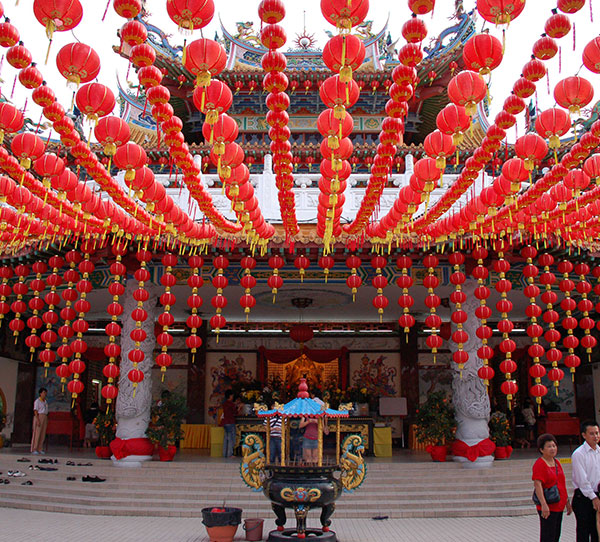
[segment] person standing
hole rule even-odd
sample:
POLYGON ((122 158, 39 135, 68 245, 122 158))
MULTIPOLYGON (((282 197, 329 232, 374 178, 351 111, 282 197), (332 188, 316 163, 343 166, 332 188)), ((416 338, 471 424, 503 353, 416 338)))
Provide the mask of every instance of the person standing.
POLYGON ((227 390, 225 393, 225 399, 223 405, 222 425, 224 428, 223 453, 223 457, 229 457, 233 456, 233 452, 235 439, 235 421, 237 413, 237 407, 234 401, 232 400, 233 394, 232 390, 227 390))
POLYGON ((540 542, 556 542, 560 540, 563 512, 566 506, 568 516, 572 511, 571 505, 568 501, 565 476, 560 461, 556 458, 558 449, 556 438, 550 434, 543 434, 537 440, 537 447, 542 456, 536 460, 533 466, 532 479, 534 483, 535 492, 541 504, 536 506, 540 519, 540 542), (559 501, 554 503, 548 503, 545 498, 544 491, 556 485, 559 493, 559 501))
POLYGON ((278 414, 269 418, 264 422, 270 424, 270 453, 269 462, 272 464, 276 464, 277 462, 281 462, 281 446, 282 438, 281 427, 282 421, 281 416, 278 414))
POLYGON ((581 433, 585 442, 572 453, 572 479, 575 490, 572 503, 577 522, 577 529, 576 542, 599 542, 598 533, 596 523, 597 514, 600 510, 600 499, 597 494, 600 477, 600 448, 597 444, 600 440, 600 430, 596 421, 584 421, 581 426, 581 433))
POLYGON ((33 408, 34 412, 33 428, 31 446, 30 451, 36 455, 45 453, 42 448, 45 440, 48 420, 48 404, 46 400, 47 394, 47 389, 42 386, 39 390, 39 397, 35 400, 33 408))

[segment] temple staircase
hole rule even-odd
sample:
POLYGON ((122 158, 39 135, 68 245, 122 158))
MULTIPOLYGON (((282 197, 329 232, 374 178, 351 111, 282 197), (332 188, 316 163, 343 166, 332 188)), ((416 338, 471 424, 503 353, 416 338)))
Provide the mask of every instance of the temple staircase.
MULTIPOLYGON (((58 471, 50 472, 28 470, 28 465, 36 465, 38 456, 30 456, 32 463, 17 463, 19 456, 12 453, 0 453, 0 479, 9 479, 11 483, 0 485, 0 506, 45 511, 84 514, 141 516, 201 517, 201 508, 225 504, 242 508, 246 517, 271 517, 270 504, 264 496, 246 487, 239 475, 239 461, 199 457, 183 456, 172 463, 150 462, 137 469, 114 468, 109 460, 89 459, 93 466, 66 466, 66 462, 87 463, 88 457, 59 457, 58 471), (102 483, 81 482, 81 477, 93 474, 107 480, 102 483), (7 478, 7 471, 18 469, 28 474, 26 478, 7 478), (33 486, 20 485, 27 480, 32 480, 33 486), (67 481, 67 475, 76 477, 76 481, 67 481)), ((456 463, 434 463, 425 460, 424 453, 396 460, 368 459, 367 480, 354 494, 345 494, 338 500, 334 518, 371 518, 375 516, 387 516, 391 518, 473 517, 480 516, 513 516, 533 514, 531 471, 534 457, 496 461, 492 469, 480 470, 466 469, 456 463)), ((570 464, 564 466, 568 481, 570 478, 570 464)))

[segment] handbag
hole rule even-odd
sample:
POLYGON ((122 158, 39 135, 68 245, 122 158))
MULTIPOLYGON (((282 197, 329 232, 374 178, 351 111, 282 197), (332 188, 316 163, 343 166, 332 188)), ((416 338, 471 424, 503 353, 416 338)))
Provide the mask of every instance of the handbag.
MULTIPOLYGON (((557 484, 556 484, 548 488, 543 488, 544 497, 547 504, 552 504, 560 502, 560 495, 559 490, 557 484)), ((537 495, 535 489, 533 492, 532 499, 535 505, 540 506, 542 505, 537 495)), ((555 470, 557 481, 558 479, 558 472, 556 462, 555 464, 555 470)))

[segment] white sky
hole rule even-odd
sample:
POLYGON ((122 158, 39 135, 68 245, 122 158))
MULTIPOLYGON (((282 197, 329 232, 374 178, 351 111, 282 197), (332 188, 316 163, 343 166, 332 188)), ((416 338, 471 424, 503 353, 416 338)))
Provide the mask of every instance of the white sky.
MULTIPOLYGON (((525 10, 508 28, 506 35, 506 49, 503 63, 492 73, 492 120, 518 77, 524 63, 528 61, 533 43, 543 31, 544 23, 556 3, 552 0, 528 0, 525 10)), ((124 82, 128 63, 116 55, 110 47, 118 44, 117 29, 125 22, 110 6, 105 22, 101 21, 107 0, 82 0, 84 19, 74 31, 75 36, 96 49, 102 61, 102 67, 98 81, 111 87, 116 93, 116 72, 124 82)), ((47 46, 45 31, 32 14, 32 0, 19 0, 18 7, 11 1, 4 2, 5 13, 17 27, 25 44, 30 50, 45 78, 64 106, 70 107, 72 92, 58 73, 55 62, 56 54, 62 46, 75 40, 71 32, 56 33, 48 65, 43 64, 47 46)), ((580 75, 589 79, 595 87, 596 95, 592 103, 600 99, 600 77, 581 67, 581 53, 586 43, 597 35, 597 26, 600 22, 600 0, 588 0, 585 7, 571 18, 576 27, 576 51, 573 52, 573 34, 559 40, 562 50, 562 74, 558 73, 558 56, 545 63, 550 73, 551 90, 559 80, 580 70, 580 75), (589 1, 594 3, 595 26, 590 20, 589 1)), ((304 10, 308 33, 314 34, 321 49, 327 40, 324 30, 334 30, 321 15, 319 0, 288 1, 286 3, 287 15, 283 22, 288 34, 288 44, 291 48, 295 34, 302 32, 304 10)), ((255 28, 261 27, 257 12, 258 0, 215 0, 217 16, 204 30, 205 37, 212 37, 219 28, 219 17, 230 31, 234 31, 236 21, 254 21, 255 28)), ((389 29, 394 40, 400 38, 398 46, 402 45, 401 26, 410 16, 406 0, 372 0, 368 19, 374 20, 373 31, 379 30, 384 25, 389 15, 389 29)), ((164 0, 148 0, 147 6, 152 15, 149 21, 172 35, 172 44, 181 44, 184 39, 167 15, 164 0)), ((438 0, 433 19, 429 16, 423 17, 429 29, 429 36, 437 36, 441 30, 453 24, 448 18, 454 10, 454 0, 438 0)), ((2 93, 9 98, 17 71, 4 61, 0 75, 3 80, 2 93)), ((547 92, 546 79, 537 84, 539 105, 542 110, 553 105, 555 100, 547 92)), ((22 107, 30 92, 17 83, 14 99, 15 106, 22 107)), ((29 99, 26 114, 36 122, 42 110, 29 99)), ((501 39, 501 30, 486 22, 492 33, 501 39)), ((475 4, 475 0, 465 0, 465 9, 470 10, 475 4)), ((480 19, 477 24, 478 30, 482 29, 484 21, 480 19)), ((200 31, 195 31, 194 37, 200 37, 200 31)), ((132 69, 130 79, 135 77, 132 69)), ((514 139, 514 129, 510 135, 514 139)))

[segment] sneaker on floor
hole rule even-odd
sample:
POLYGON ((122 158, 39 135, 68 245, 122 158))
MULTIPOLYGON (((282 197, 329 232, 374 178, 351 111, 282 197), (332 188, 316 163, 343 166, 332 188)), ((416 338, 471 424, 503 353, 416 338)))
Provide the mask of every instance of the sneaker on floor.
POLYGON ((30 459, 23 457, 19 459, 16 461, 19 462, 27 463, 31 462, 30 459))
POLYGON ((16 470, 18 471, 14 471, 12 475, 14 477, 25 477, 26 475, 25 473, 21 473, 23 472, 16 470))
POLYGON ((37 451, 33 451, 32 454, 34 455, 38 455, 41 453, 37 451))
POLYGON ((10 470, 8 471, 7 472, 7 476, 13 476, 13 474, 15 471, 10 470))
POLYGON ((42 450, 43 451, 38 452, 41 454, 44 455, 46 454, 46 452, 42 450))
POLYGON ((21 485, 27 486, 31 486, 34 484, 30 481, 26 481, 26 482, 21 483, 21 485))

